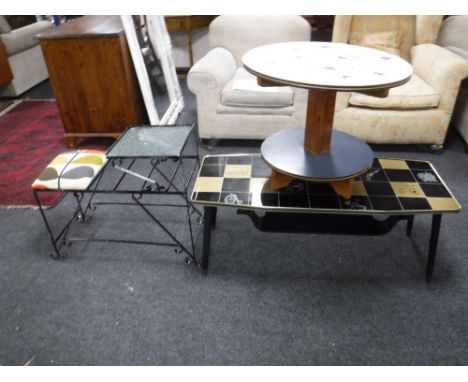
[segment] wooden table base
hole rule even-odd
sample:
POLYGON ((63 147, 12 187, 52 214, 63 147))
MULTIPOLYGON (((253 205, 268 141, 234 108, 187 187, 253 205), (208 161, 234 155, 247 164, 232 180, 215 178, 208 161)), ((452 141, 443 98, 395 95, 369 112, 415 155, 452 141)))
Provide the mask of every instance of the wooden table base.
MULTIPOLYGON (((327 157, 332 155, 332 147, 333 124, 337 91, 317 88, 309 88, 306 121, 304 133, 303 149, 310 155, 318 157, 323 156, 327 158, 322 165, 334 161, 327 157)), ((272 168, 272 180, 271 182, 273 190, 277 190, 288 185, 297 178, 279 170, 284 170, 284 166, 278 165, 275 168, 264 151, 264 145, 262 145, 262 153, 266 161, 272 168)), ((333 177, 337 180, 332 180, 328 181, 337 194, 346 199, 350 198, 352 193, 354 178, 350 178, 349 175, 343 178, 333 177)), ((284 86, 284 83, 274 81, 257 75, 257 81, 258 85, 263 87, 280 86, 284 86)), ((383 89, 369 90, 361 91, 365 94, 369 94, 379 97, 385 97, 388 93, 388 88, 383 89)), ((370 157, 366 160, 362 161, 362 166, 354 174, 361 172, 370 166, 370 157)), ((281 145, 276 145, 278 150, 282 151, 283 155, 290 154, 281 141, 281 145)), ((370 150, 366 144, 364 149, 370 150)), ((299 146, 296 152, 300 152, 299 146)), ((329 178, 333 178, 332 172, 329 178)))
MULTIPOLYGON (((347 179, 328 182, 332 187, 336 193, 345 199, 349 199, 351 198, 354 182, 354 178, 347 179)), ((271 187, 274 191, 287 186, 293 181, 297 178, 284 174, 275 170, 272 170, 271 183, 271 187)))

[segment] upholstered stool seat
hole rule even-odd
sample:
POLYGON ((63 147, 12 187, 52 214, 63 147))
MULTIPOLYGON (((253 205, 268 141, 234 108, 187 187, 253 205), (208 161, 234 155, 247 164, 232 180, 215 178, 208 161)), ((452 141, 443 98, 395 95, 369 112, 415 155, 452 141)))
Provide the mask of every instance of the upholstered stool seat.
POLYGON ((79 150, 66 152, 58 155, 48 164, 44 170, 34 182, 31 187, 36 190, 78 191, 86 190, 107 162, 106 151, 102 150, 79 150))

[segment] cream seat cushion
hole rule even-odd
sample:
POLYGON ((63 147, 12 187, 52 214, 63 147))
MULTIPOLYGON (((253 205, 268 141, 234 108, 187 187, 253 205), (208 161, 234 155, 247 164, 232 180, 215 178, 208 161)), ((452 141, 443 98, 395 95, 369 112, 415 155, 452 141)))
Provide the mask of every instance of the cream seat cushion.
POLYGON ((248 72, 243 68, 239 68, 233 77, 222 90, 221 99, 222 104, 227 106, 248 107, 273 108, 287 107, 293 105, 294 99, 294 93, 290 86, 272 87, 262 87, 257 84, 257 78, 248 72))
POLYGON ((415 74, 413 74, 409 82, 403 85, 390 89, 388 97, 380 98, 357 93, 352 93, 349 103, 354 106, 371 108, 386 109, 410 109, 408 110, 420 109, 437 108, 440 101, 440 94, 433 88, 415 74))

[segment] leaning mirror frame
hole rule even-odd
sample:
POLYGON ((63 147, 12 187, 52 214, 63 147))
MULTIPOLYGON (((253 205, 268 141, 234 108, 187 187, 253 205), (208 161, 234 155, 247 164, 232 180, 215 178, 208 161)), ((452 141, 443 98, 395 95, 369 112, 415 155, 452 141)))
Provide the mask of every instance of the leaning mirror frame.
POLYGON ((184 106, 184 102, 173 59, 171 42, 163 16, 159 15, 144 16, 148 35, 152 50, 160 61, 169 98, 169 104, 161 118, 159 115, 156 106, 158 99, 157 95, 153 92, 150 79, 137 34, 136 27, 132 15, 122 15, 121 18, 125 33, 145 105, 148 115, 150 124, 154 125, 173 124, 175 123, 179 114, 184 106))

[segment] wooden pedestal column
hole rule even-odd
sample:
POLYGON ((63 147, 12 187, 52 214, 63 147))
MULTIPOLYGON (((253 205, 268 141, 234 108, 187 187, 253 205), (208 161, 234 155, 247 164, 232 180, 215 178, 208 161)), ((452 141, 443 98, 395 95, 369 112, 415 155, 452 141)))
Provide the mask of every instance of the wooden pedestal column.
POLYGON ((308 101, 306 123, 304 141, 304 148, 309 152, 316 155, 327 153, 330 151, 330 147, 332 134, 334 114, 336 95, 336 91, 310 89, 308 93, 308 101))
MULTIPOLYGON (((309 89, 308 94, 308 100, 306 122, 304 137, 304 148, 309 154, 319 158, 321 154, 326 154, 330 152, 332 139, 334 114, 336 97, 336 90, 309 89)), ((337 176, 336 180, 329 180, 327 181, 335 191, 339 195, 348 200, 352 194, 354 179, 353 177, 339 178, 337 176)), ((296 176, 284 173, 274 167, 272 168, 271 186, 274 191, 275 190, 285 187, 296 178, 304 178, 304 175, 296 176)), ((284 84, 276 83, 272 81, 261 77, 257 77, 257 82, 259 86, 284 86, 284 84)), ((384 96, 385 91, 370 91, 369 94, 377 96, 384 96)))

